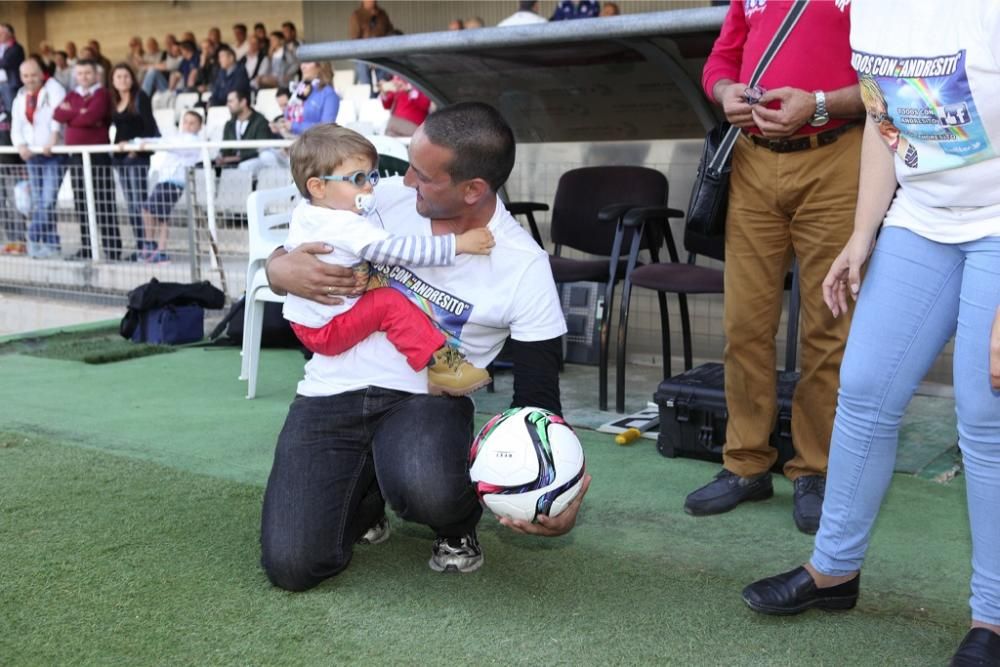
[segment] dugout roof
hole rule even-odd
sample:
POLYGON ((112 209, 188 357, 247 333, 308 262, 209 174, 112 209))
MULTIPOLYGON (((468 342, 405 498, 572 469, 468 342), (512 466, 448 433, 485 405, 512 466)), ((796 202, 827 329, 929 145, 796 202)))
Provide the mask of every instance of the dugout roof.
POLYGON ((305 44, 298 49, 301 60, 361 59, 411 79, 439 105, 472 99, 487 102, 499 108, 514 130, 518 142, 580 142, 702 138, 717 119, 716 112, 700 90, 701 69, 722 24, 727 7, 709 7, 518 26, 416 34, 361 40, 305 44))

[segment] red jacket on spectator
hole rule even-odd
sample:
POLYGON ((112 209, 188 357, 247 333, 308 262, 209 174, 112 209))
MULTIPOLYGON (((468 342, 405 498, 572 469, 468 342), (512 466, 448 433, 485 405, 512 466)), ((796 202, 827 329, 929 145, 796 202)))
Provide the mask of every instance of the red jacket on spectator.
POLYGON ((112 103, 107 89, 101 86, 85 97, 75 90, 68 92, 63 102, 53 113, 53 118, 64 125, 65 145, 97 145, 109 143, 109 132, 112 103))
POLYGON ((418 125, 422 123, 428 114, 431 102, 429 98, 417 89, 398 91, 386 91, 381 94, 381 101, 384 109, 391 109, 392 116, 397 116, 418 125))

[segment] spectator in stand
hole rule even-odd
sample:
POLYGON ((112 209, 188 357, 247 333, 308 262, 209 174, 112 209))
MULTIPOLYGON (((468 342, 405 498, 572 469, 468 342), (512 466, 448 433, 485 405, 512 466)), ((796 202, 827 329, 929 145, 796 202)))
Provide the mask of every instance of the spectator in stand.
POLYGON ((252 89, 257 90, 260 86, 260 80, 270 75, 270 60, 266 53, 261 47, 260 43, 255 35, 249 35, 247 42, 248 47, 246 55, 240 61, 247 74, 252 89))
POLYGON ((100 43, 95 38, 88 41, 87 45, 92 51, 93 59, 97 61, 100 66, 100 71, 103 76, 102 85, 107 87, 109 83, 110 72, 112 65, 109 59, 104 56, 102 52, 100 43))
POLYGON ((169 34, 165 40, 166 48, 163 59, 158 63, 150 66, 144 77, 142 87, 143 91, 151 97, 155 92, 163 90, 174 90, 181 80, 177 73, 183 58, 179 43, 169 34))
POLYGON ((55 51, 53 62, 55 66, 55 70, 52 76, 63 88, 68 90, 73 84, 73 68, 69 63, 68 54, 64 51, 55 51))
MULTIPOLYGON (((163 155, 158 157, 157 182, 143 209, 143 216, 146 226, 147 251, 139 257, 140 261, 151 263, 162 263, 171 261, 167 251, 168 222, 171 211, 184 190, 188 169, 198 164, 201 160, 201 151, 197 148, 190 149, 165 151, 163 155)), ((179 134, 169 139, 170 143, 193 144, 200 142, 200 132, 203 124, 202 117, 197 111, 189 110, 182 115, 179 134)), ((145 151, 159 140, 139 143, 139 151, 145 151)))
POLYGON ((270 48, 269 52, 270 68, 269 75, 258 76, 258 84, 260 88, 289 86, 299 69, 299 63, 294 52, 285 48, 283 32, 275 31, 269 37, 270 48))
POLYGON ((134 72, 140 70, 144 63, 145 52, 142 45, 141 37, 135 36, 128 40, 128 51, 123 60, 126 63, 131 67, 134 72))
MULTIPOLYGON (((15 201, 15 185, 21 177, 21 168, 17 167, 23 162, 17 154, 0 154, 0 225, 4 233, 4 245, 0 250, 0 254, 13 255, 23 255, 27 253, 25 225, 15 201)), ((2 96, 0 96, 0 146, 5 147, 12 146, 12 114, 4 104, 2 96)), ((28 87, 24 82, 21 91, 28 87)))
POLYGON ((257 38, 259 42, 262 46, 268 44, 268 33, 264 24, 259 22, 254 24, 254 34, 257 38))
POLYGON ((335 122, 339 109, 340 100, 333 87, 333 68, 329 62, 306 61, 301 63, 302 79, 295 87, 285 111, 283 119, 271 124, 272 131, 284 137, 298 136, 316 124, 335 122))
POLYGON ((112 163, 118 174, 127 203, 129 220, 136 244, 136 252, 129 258, 135 262, 149 247, 145 238, 142 208, 146 200, 149 165, 149 154, 136 150, 136 141, 140 139, 153 138, 160 136, 152 111, 150 98, 139 87, 131 67, 126 63, 120 63, 113 68, 111 78, 112 123, 116 130, 115 140, 119 151, 112 156, 112 163))
POLYGON ((181 36, 180 42, 189 41, 193 44, 197 44, 197 39, 194 35, 194 33, 190 31, 184 31, 181 36))
POLYGON ((558 4, 555 11, 549 21, 556 21, 595 17, 599 11, 599 3, 592 0, 562 0, 558 4))
POLYGON ((50 73, 54 72, 54 51, 49 42, 43 40, 43 41, 39 43, 38 55, 42 60, 45 66, 45 71, 50 73))
POLYGON ((245 68, 238 64, 233 50, 228 45, 222 44, 217 51, 218 71, 212 89, 209 106, 221 106, 227 103, 228 94, 235 90, 247 91, 249 94, 250 84, 245 68))
POLYGON ((250 46, 247 41, 247 26, 242 23, 237 23, 232 26, 233 38, 233 43, 230 45, 235 53, 237 60, 240 60, 246 56, 250 46))
POLYGON ((548 22, 546 19, 537 13, 538 5, 536 0, 521 0, 518 4, 518 11, 498 23, 498 27, 526 25, 548 22))
MULTIPOLYGON (((386 36, 392 31, 393 27, 387 13, 377 5, 377 0, 363 0, 360 5, 352 14, 350 18, 349 33, 350 39, 365 39, 386 36)), ((372 78, 370 66, 366 63, 358 61, 355 63, 356 83, 372 85, 372 78)))
POLYGON ((199 53, 199 62, 197 70, 193 77, 191 88, 200 93, 210 91, 218 75, 219 71, 217 56, 217 47, 208 37, 201 41, 201 49, 199 53))
POLYGON ((484 21, 478 16, 475 16, 465 19, 464 24, 464 29, 468 30, 469 29, 483 28, 485 25, 484 21))
POLYGON ((53 79, 45 80, 42 69, 34 59, 28 59, 21 64, 19 74, 24 83, 15 100, 12 110, 12 144, 18 149, 20 157, 27 164, 31 195, 31 219, 27 239, 27 253, 33 257, 40 258, 58 257, 60 250, 60 243, 56 223, 55 206, 63 172, 63 157, 51 153, 51 148, 59 143, 61 126, 52 116, 65 97, 67 92, 53 79), (41 153, 33 152, 41 146, 41 153))
POLYGON ((5 108, 11 109, 13 105, 13 99, 22 84, 19 72, 20 66, 25 59, 25 53, 23 47, 16 41, 14 28, 9 24, 0 22, 0 95, 3 99, 5 108))
POLYGON ((290 99, 291 93, 287 87, 281 87, 276 90, 275 97, 275 101, 280 111, 278 116, 271 120, 272 123, 282 120, 290 99))
POLYGON ((618 5, 614 2, 603 2, 600 9, 599 17, 603 17, 620 15, 620 9, 618 5))
MULTIPOLYGON (((53 118, 64 125, 65 142, 67 146, 108 144, 112 106, 110 94, 100 81, 96 61, 80 59, 75 68, 76 87, 68 93, 63 101, 54 111, 53 118)), ((98 228, 102 238, 102 245, 109 260, 120 260, 121 242, 116 220, 114 182, 111 171, 111 159, 109 153, 92 153, 90 157, 93 173, 92 181, 98 228)), ((88 220, 83 162, 80 154, 72 154, 68 162, 71 170, 75 207, 81 230, 81 246, 77 253, 68 258, 74 260, 92 259, 91 242, 88 220)))
MULTIPOLYGON (((223 141, 257 140, 277 139, 270 129, 268 120, 250 106, 250 96, 247 90, 238 89, 230 92, 227 98, 227 106, 233 117, 224 126, 223 141)), ((255 173, 261 168, 267 166, 275 166, 279 164, 275 151, 269 149, 261 150, 254 148, 224 148, 215 162, 216 166, 225 167, 237 167, 255 173)))
POLYGON ((67 41, 64 47, 65 52, 67 53, 68 59, 68 63, 71 67, 75 67, 76 63, 78 60, 77 48, 74 41, 67 41))
POLYGON ((290 47, 293 51, 297 51, 297 49, 300 44, 297 37, 297 29, 294 23, 287 21, 281 24, 281 30, 285 39, 286 47, 290 47))
POLYGON ((215 48, 217 48, 223 44, 221 37, 221 30, 217 27, 211 27, 208 31, 206 38, 212 42, 215 48))
POLYGON ((181 58, 176 71, 171 75, 170 89, 183 92, 194 91, 198 72, 200 65, 200 55, 193 41, 183 40, 179 44, 181 58))
POLYGON ((447 27, 448 31, 454 31, 463 30, 465 26, 463 20, 459 18, 453 18, 449 23, 447 27))
POLYGON ((402 137, 410 137, 427 116, 430 110, 431 103, 430 99, 408 81, 400 76, 395 76, 388 81, 379 82, 380 98, 383 108, 390 110, 390 117, 385 129, 385 134, 389 136, 402 137))
MULTIPOLYGON (((78 61, 83 60, 89 60, 95 62, 97 65, 98 80, 104 85, 106 81, 107 71, 100 63, 95 54, 93 48, 88 45, 81 48, 80 51, 80 57, 78 61)), ((75 66, 74 68, 74 86, 75 84, 75 66)), ((72 88, 72 85, 68 90, 72 88)))

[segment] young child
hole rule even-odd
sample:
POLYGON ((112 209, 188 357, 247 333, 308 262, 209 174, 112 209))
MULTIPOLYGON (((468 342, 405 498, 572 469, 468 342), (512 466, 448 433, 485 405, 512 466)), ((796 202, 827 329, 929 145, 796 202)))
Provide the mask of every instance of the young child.
MULTIPOLYGON (((290 251, 302 243, 321 241, 335 249, 320 259, 368 274, 369 262, 402 263, 413 267, 451 265, 457 253, 487 255, 494 244, 492 235, 485 227, 460 234, 400 237, 391 235, 358 212, 370 212, 374 207, 373 186, 378 182, 378 155, 373 145, 359 133, 331 124, 319 124, 303 133, 289 149, 293 179, 304 199, 293 212, 285 248, 290 251)), ((327 306, 288 294, 282 312, 303 344, 315 353, 331 356, 343 353, 377 331, 382 331, 414 370, 428 369, 428 389, 431 394, 465 395, 490 383, 488 372, 470 365, 458 350, 446 345, 445 337, 409 299, 393 288, 370 288, 360 298, 347 298, 342 306, 327 306)))
MULTIPOLYGON (((154 263, 168 262, 170 257, 166 254, 169 214, 185 189, 187 169, 201 162, 201 149, 195 149, 162 151, 155 154, 153 159, 157 166, 153 170, 157 175, 157 182, 142 208, 146 237, 151 245, 137 254, 136 260, 154 263)), ((179 134, 173 137, 161 139, 160 142, 179 143, 196 143, 200 141, 199 133, 202 127, 202 116, 198 113, 189 109, 182 117, 179 134)), ((140 152, 156 142, 144 140, 139 143, 140 152)))

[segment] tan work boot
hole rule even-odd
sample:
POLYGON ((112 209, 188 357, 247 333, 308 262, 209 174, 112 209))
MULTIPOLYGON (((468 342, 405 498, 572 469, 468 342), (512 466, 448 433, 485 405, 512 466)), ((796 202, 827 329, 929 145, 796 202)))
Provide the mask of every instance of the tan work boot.
POLYGON ((449 346, 445 346, 436 351, 428 368, 428 389, 430 394, 435 395, 444 394, 454 396, 462 396, 473 392, 489 384, 490 377, 487 371, 476 367, 469 363, 461 352, 449 346))

